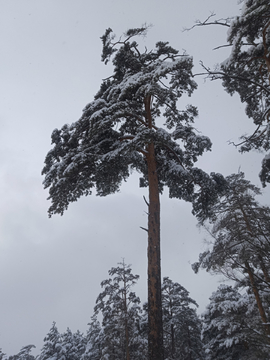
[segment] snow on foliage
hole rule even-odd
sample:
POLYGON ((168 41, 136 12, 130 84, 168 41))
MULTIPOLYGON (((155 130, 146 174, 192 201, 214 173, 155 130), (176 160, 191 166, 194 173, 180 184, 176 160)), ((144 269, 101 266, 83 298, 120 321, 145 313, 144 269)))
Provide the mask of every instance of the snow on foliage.
POLYGON ((178 283, 175 283, 167 277, 163 278, 162 291, 163 324, 164 332, 164 340, 165 356, 167 360, 176 359, 183 360, 188 358, 195 359, 204 359, 201 337, 201 323, 196 311, 197 303, 189 296, 189 292, 182 286, 178 283))
POLYGON ((203 325, 202 332, 202 336, 207 360, 224 359, 228 360, 239 359, 257 359, 268 358, 268 348, 267 343, 263 342, 261 337, 262 335, 261 331, 256 331, 260 326, 259 316, 258 316, 254 299, 246 293, 242 295, 234 288, 223 284, 219 286, 217 291, 213 293, 210 299, 210 303, 207 307, 206 311, 202 314, 202 321, 203 325))
MULTIPOLYGON (((255 126, 254 132, 250 135, 243 134, 238 145, 241 152, 246 152, 253 149, 257 150, 261 150, 269 153, 270 147, 270 129, 269 125, 270 113, 270 13, 269 0, 241 0, 242 8, 240 15, 230 19, 213 21, 212 24, 224 25, 229 27, 227 34, 227 42, 231 49, 230 56, 226 59, 214 70, 204 67, 211 79, 222 79, 222 84, 227 92, 231 95, 238 92, 241 102, 246 104, 245 112, 248 117, 252 119, 255 126)), ((270 159, 266 156, 262 163, 262 168, 259 176, 264 187, 270 180, 270 159)), ((204 23, 200 22, 196 25, 206 25, 211 15, 204 23)))
POLYGON ((136 41, 130 41, 133 37, 145 34, 147 27, 129 31, 126 39, 113 42, 112 30, 108 29, 102 38, 103 46, 102 60, 106 63, 112 58, 114 69, 112 76, 102 82, 101 86, 93 101, 84 108, 82 117, 71 125, 64 125, 61 130, 55 129, 52 134, 53 147, 47 155, 43 172, 45 176, 44 187, 49 188, 51 204, 49 215, 57 213, 63 214, 70 202, 76 201, 80 196, 91 194, 94 187, 98 195, 103 196, 118 191, 122 181, 127 179, 132 169, 136 169, 144 179, 144 183, 148 185, 146 157, 148 144, 154 140, 158 166, 159 187, 161 192, 164 186, 168 186, 171 197, 181 198, 194 203, 194 211, 199 217, 204 218, 210 215, 211 206, 222 184, 222 177, 216 173, 210 175, 192 168, 198 157, 212 148, 208 137, 198 135, 192 125, 198 110, 190 104, 185 110, 178 110, 178 101, 185 92, 190 96, 197 86, 192 77, 192 58, 186 54, 180 54, 166 42, 158 42, 154 50, 141 52, 136 41), (152 124, 148 123, 145 111, 145 101, 148 96, 152 98, 151 110, 152 124), (164 127, 157 127, 156 120, 160 117, 165 119, 164 127))
MULTIPOLYGON (((270 314, 269 304, 270 300, 269 288, 270 284, 270 247, 270 208, 259 204, 254 197, 262 193, 258 188, 245 179, 243 172, 227 176, 227 190, 213 208, 214 220, 208 224, 208 232, 213 239, 212 248, 200 254, 198 263, 193 264, 193 268, 196 273, 201 267, 214 273, 221 274, 235 282, 237 288, 247 293, 243 296, 234 289, 222 285, 216 293, 209 299, 212 301, 205 314, 206 318, 212 318, 211 322, 203 322, 207 335, 214 325, 221 339, 212 339, 213 347, 219 346, 230 347, 239 342, 250 352, 251 342, 257 354, 259 347, 263 354, 269 346, 270 330, 269 324, 270 314), (231 335, 244 336, 241 341, 231 335), (239 319, 237 314, 242 312, 243 320, 239 319), (249 323, 245 321, 246 318, 253 320, 249 323)), ((215 358, 214 354, 210 359, 215 358)))

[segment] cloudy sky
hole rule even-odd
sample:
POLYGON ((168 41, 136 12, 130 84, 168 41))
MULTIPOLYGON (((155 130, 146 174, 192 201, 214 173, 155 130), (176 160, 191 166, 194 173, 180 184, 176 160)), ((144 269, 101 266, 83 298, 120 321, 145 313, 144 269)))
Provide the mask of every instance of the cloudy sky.
MULTIPOLYGON (((205 19, 213 10, 220 18, 238 14, 237 0, 166 0, 98 0, 0 0, 1 9, 0 16, 1 38, 0 94, 1 98, 0 117, 0 196, 0 348, 9 355, 16 354, 22 346, 35 343, 38 352, 53 321, 56 321, 59 331, 64 332, 67 327, 85 332, 100 288, 100 282, 108 277, 108 270, 124 258, 126 262, 132 264, 133 272, 141 276, 136 290, 142 301, 146 301, 147 243, 146 233, 139 228, 147 225, 146 206, 143 200, 146 190, 139 188, 138 175, 134 174, 122 187, 120 193, 105 198, 91 197, 81 199, 70 207, 63 217, 58 216, 48 219, 48 192, 43 189, 41 172, 46 154, 50 149, 50 136, 53 130, 78 119, 84 106, 92 100, 100 85, 101 80, 111 74, 111 65, 106 66, 100 61, 101 45, 100 37, 109 26, 119 35, 129 28, 140 26, 144 23, 153 24, 146 39, 142 39, 142 45, 150 49, 158 41, 169 41, 173 47, 183 50, 194 56, 195 73, 201 71, 199 60, 211 67, 228 56, 228 49, 213 51, 214 47, 224 44, 226 40, 226 28, 220 27, 195 28, 192 32, 183 32, 182 28, 192 26, 196 19, 205 19)), ((258 175, 263 154, 250 154, 240 155, 228 141, 237 141, 239 136, 253 129, 251 121, 246 118, 243 107, 237 96, 231 97, 222 90, 221 83, 205 81, 198 76, 199 88, 189 101, 198 107, 200 114, 195 126, 212 139, 214 149, 198 162, 207 171, 214 171, 228 175, 241 169, 252 182, 259 185, 258 175)), ((196 261, 200 252, 205 249, 204 240, 206 234, 197 228, 189 205, 179 200, 169 200, 166 191, 161 199, 162 233, 162 274, 184 285, 200 306, 199 311, 203 311, 212 292, 218 286, 218 279, 203 272, 196 276, 189 265, 196 261)), ((265 189, 261 201, 265 203, 270 189, 265 189)))

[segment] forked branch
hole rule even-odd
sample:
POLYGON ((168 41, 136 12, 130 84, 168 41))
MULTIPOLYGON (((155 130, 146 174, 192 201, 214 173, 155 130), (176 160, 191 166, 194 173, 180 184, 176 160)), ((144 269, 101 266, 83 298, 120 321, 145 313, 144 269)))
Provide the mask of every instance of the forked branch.
POLYGON ((223 18, 212 21, 208 21, 217 15, 213 12, 211 12, 211 13, 204 21, 198 20, 196 20, 194 25, 192 27, 188 28, 184 28, 183 31, 189 31, 196 27, 200 26, 215 25, 219 25, 223 26, 230 27, 230 24, 232 17, 227 18, 225 19, 223 18))

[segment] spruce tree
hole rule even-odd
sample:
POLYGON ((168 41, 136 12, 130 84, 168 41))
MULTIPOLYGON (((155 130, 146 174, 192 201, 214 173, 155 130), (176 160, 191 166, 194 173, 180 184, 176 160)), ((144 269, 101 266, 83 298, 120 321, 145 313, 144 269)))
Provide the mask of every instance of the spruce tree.
POLYGON ((208 175, 193 165, 201 154, 212 147, 210 140, 196 131, 193 124, 198 109, 190 105, 183 110, 178 110, 178 102, 184 93, 190 96, 197 86, 192 77, 192 58, 186 54, 180 54, 166 42, 158 42, 153 50, 142 50, 134 38, 146 35, 147 27, 143 27, 128 30, 119 41, 115 41, 110 28, 102 37, 103 48, 102 59, 106 64, 111 60, 114 67, 112 76, 104 80, 93 101, 86 106, 80 119, 71 125, 66 124, 60 130, 55 129, 52 134, 53 149, 47 154, 43 171, 45 188, 49 188, 49 198, 52 203, 49 209, 49 216, 57 213, 62 214, 67 209, 69 204, 84 195, 90 195, 95 187, 97 196, 105 196, 118 191, 122 182, 127 179, 134 168, 141 174, 140 186, 148 186, 149 191, 148 212, 148 258, 149 360, 163 360, 162 310, 161 301, 160 236, 160 193, 166 185, 169 189, 169 196, 185 200, 193 203, 193 213, 200 218, 206 218, 211 211, 211 206, 222 184, 222 177, 217 174, 208 175), (164 126, 160 126, 160 120, 164 122, 164 126))

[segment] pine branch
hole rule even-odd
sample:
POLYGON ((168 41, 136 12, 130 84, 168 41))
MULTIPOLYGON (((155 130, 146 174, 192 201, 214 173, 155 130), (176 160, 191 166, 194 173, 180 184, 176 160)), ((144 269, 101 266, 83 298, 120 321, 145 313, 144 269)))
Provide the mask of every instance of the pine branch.
POLYGON ((222 18, 214 21, 208 22, 210 21, 208 20, 217 15, 213 12, 211 12, 211 13, 204 21, 198 20, 196 20, 194 25, 192 27, 188 28, 184 28, 183 31, 189 31, 195 28, 195 27, 211 25, 219 25, 223 26, 230 27, 230 22, 232 18, 233 17, 229 18, 231 17, 224 19, 222 18))
POLYGON ((208 75, 206 76, 211 78, 211 80, 213 80, 222 79, 227 77, 228 78, 240 80, 254 85, 260 88, 270 95, 270 91, 264 86, 259 83, 256 82, 247 78, 237 75, 231 75, 227 73, 220 71, 212 71, 208 68, 201 62, 201 66, 207 71, 204 73, 198 73, 193 75, 195 78, 195 76, 208 75))

